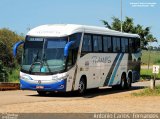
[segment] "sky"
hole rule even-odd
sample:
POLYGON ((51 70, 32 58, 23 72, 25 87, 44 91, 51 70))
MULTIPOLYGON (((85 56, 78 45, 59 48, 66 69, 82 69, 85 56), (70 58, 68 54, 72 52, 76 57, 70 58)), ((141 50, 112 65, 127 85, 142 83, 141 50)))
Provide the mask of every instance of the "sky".
MULTIPOLYGON (((25 34, 29 31, 28 30, 40 25, 49 24, 57 24, 61 23, 68 24, 68 23, 73 24, 79 24, 99 26, 104 26, 101 21, 102 20, 107 20, 110 24, 112 21, 112 17, 114 16, 120 18, 121 14, 120 10, 121 6, 121 0, 0 0, 0 28, 8 28, 20 34, 22 33, 25 34)), ((145 27, 149 26, 150 28, 151 26, 151 33, 157 38, 159 42, 154 44, 159 46, 160 42, 160 0, 122 0, 123 12, 122 19, 123 17, 124 20, 125 16, 131 17, 134 19, 134 23, 137 24, 143 25, 145 27)))

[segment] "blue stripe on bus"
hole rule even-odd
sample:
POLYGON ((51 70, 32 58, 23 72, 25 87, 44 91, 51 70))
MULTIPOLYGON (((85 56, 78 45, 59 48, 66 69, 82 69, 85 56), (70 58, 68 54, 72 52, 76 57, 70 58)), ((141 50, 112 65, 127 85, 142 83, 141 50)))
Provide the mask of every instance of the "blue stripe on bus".
POLYGON ((104 85, 105 86, 107 86, 111 77, 113 71, 115 66, 116 66, 116 63, 119 58, 120 54, 121 53, 118 53, 115 58, 108 73, 105 80, 104 85))
POLYGON ((124 55, 124 53, 122 53, 119 57, 119 59, 118 59, 115 67, 110 79, 109 84, 110 85, 112 85, 116 74, 122 59, 124 55))

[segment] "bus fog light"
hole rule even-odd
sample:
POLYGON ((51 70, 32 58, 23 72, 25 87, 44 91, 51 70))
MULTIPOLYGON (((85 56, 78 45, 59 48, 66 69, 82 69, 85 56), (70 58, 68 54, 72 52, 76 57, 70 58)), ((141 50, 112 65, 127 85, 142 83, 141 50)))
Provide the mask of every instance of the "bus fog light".
POLYGON ((60 85, 59 88, 62 89, 64 88, 64 85, 60 85))

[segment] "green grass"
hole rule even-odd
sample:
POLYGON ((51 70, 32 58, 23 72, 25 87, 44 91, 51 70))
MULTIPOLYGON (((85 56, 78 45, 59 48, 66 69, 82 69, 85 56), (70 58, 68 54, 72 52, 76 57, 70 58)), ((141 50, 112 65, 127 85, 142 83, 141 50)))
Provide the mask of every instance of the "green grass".
POLYGON ((150 53, 150 65, 156 64, 160 65, 160 51, 150 51, 142 50, 142 55, 141 59, 142 65, 147 65, 148 63, 149 55, 149 51, 150 53))
MULTIPOLYGON (((152 72, 152 69, 147 70, 149 69, 141 69, 140 73, 141 75, 141 79, 145 80, 148 79, 154 78, 154 76, 152 72)), ((158 74, 156 74, 156 79, 160 79, 160 73, 158 74)))
POLYGON ((150 89, 151 88, 146 88, 139 92, 131 93, 132 96, 160 96, 160 85, 159 85, 157 86, 156 86, 154 90, 150 89))
POLYGON ((14 82, 18 83, 19 81, 19 77, 20 69, 12 69, 14 70, 10 71, 8 79, 8 82, 14 82))

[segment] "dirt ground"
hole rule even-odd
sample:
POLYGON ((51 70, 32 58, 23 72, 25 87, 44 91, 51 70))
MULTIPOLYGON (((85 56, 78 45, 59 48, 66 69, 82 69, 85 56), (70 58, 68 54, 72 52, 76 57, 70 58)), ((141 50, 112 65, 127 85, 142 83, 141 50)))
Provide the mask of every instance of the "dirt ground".
POLYGON ((134 84, 132 89, 124 91, 120 90, 114 90, 110 88, 101 89, 97 90, 91 90, 87 91, 86 95, 81 97, 80 97, 73 93, 69 93, 65 94, 64 93, 58 94, 50 94, 46 96, 42 97, 37 95, 37 93, 32 91, 6 91, 0 92, 0 113, 7 113, 5 112, 14 113, 99 113, 103 112, 130 113, 134 113, 132 112, 139 113, 160 113, 160 96, 146 97, 135 97, 130 94, 133 92, 137 92, 141 90, 145 86, 149 85, 149 82, 139 82, 141 83, 136 83, 134 84))

